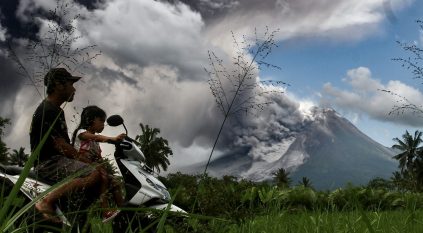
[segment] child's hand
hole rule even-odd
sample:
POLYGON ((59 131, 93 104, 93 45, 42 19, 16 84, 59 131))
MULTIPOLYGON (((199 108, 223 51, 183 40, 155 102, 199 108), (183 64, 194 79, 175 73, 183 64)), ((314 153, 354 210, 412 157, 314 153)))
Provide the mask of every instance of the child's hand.
POLYGON ((121 134, 120 134, 114 138, 116 142, 117 141, 122 141, 126 136, 127 135, 123 133, 121 134))

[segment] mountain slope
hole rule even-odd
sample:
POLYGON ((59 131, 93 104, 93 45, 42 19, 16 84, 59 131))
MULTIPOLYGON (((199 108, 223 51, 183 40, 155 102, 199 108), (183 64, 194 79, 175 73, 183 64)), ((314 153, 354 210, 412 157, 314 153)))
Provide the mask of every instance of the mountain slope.
MULTIPOLYGON (((365 184, 373 178, 378 177, 388 178, 397 168, 397 162, 392 159, 394 152, 371 139, 360 131, 346 119, 338 115, 334 110, 315 108, 309 118, 304 121, 302 126, 297 128, 296 132, 290 132, 289 137, 281 139, 276 148, 280 148, 280 156, 254 158, 248 155, 253 148, 245 147, 234 150, 210 162, 208 170, 209 174, 214 176, 231 175, 242 178, 257 181, 271 180, 274 172, 280 168, 284 168, 290 172, 294 185, 305 176, 309 178, 316 189, 332 189, 343 186, 349 182, 357 185, 365 184)), ((183 170, 190 172, 201 172, 204 168, 204 164, 191 166, 183 170)))
POLYGON ((397 168, 397 162, 391 158, 396 153, 376 142, 361 132, 347 120, 338 116, 333 110, 326 110, 323 116, 314 121, 301 136, 304 141, 303 147, 297 149, 304 149, 309 156, 305 162, 292 173, 293 180, 298 180, 305 176, 311 179, 316 188, 326 188, 330 189, 343 186, 347 182, 351 182, 355 184, 365 184, 371 179, 377 177, 388 178, 397 168))

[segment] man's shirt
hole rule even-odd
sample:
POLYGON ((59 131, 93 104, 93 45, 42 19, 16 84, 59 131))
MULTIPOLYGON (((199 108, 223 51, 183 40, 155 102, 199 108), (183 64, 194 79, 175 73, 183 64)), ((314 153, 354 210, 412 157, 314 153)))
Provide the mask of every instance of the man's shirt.
POLYGON ((30 133, 30 137, 31 151, 34 151, 44 135, 48 131, 51 126, 54 126, 51 132, 41 150, 39 157, 39 161, 40 163, 50 159, 54 156, 63 155, 63 152, 56 149, 54 145, 54 138, 63 138, 66 142, 70 143, 67 127, 64 114, 61 108, 53 105, 53 104, 46 100, 44 100, 37 108, 34 114, 32 119, 30 133), (54 125, 53 123, 58 115, 59 117, 54 125))

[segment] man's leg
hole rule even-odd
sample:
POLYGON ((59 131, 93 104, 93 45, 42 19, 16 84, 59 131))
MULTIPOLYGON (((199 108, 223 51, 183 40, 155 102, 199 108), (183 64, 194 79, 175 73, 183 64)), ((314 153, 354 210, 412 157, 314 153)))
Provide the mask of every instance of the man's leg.
MULTIPOLYGON (((103 181, 101 172, 97 169, 83 162, 63 157, 62 157, 57 160, 46 162, 37 169, 40 177, 56 181, 60 181, 71 175, 72 175, 80 171, 85 171, 80 177, 74 178, 57 189, 48 194, 40 201, 35 205, 36 209, 43 213, 45 217, 53 221, 60 221, 57 217, 53 217, 55 214, 55 205, 61 197, 75 191, 80 191, 86 188, 94 187, 96 185, 100 185, 100 187, 107 186, 103 181)), ((102 189, 100 192, 104 192, 102 189)))
POLYGON ((72 180, 66 183, 55 190, 46 195, 42 200, 35 204, 35 208, 39 211, 44 214, 45 217, 51 220, 57 222, 61 221, 55 217, 54 218, 55 212, 55 205, 60 198, 65 195, 74 191, 77 191, 94 186, 102 182, 101 175, 96 169, 92 173, 85 177, 72 179, 72 180))

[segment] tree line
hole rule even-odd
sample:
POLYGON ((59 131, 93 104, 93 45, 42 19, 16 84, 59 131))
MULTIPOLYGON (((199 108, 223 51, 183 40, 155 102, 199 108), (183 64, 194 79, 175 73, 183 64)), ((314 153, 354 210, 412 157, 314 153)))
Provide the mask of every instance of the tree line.
POLYGON ((6 165, 13 165, 24 166, 24 165, 27 160, 29 155, 25 153, 25 148, 23 147, 18 148, 20 149, 13 149, 10 153, 9 150, 10 150, 4 142, 3 143, 2 137, 4 134, 4 130, 6 126, 10 124, 10 120, 9 119, 0 117, 0 163, 6 165))

